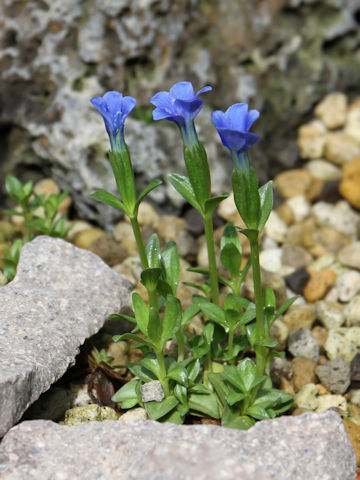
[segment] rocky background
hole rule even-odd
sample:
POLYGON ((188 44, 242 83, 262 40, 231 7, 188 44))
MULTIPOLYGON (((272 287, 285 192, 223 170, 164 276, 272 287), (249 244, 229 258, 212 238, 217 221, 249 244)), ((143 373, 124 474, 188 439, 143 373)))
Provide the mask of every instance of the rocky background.
MULTIPOLYGON (((357 0, 133 0, 0 0, 0 178, 11 171, 26 180, 51 175, 64 187, 70 186, 77 215, 107 225, 114 220, 114 211, 86 198, 96 188, 114 189, 114 183, 105 155, 109 145, 101 118, 89 102, 89 98, 112 88, 136 96, 139 105, 127 122, 126 135, 141 188, 153 178, 166 178, 166 172, 181 172, 183 165, 179 135, 173 125, 163 122, 153 126, 149 98, 160 89, 168 89, 175 81, 192 80, 196 88, 210 83, 215 89, 204 97, 207 106, 199 116, 198 127, 200 137, 206 143, 214 174, 214 193, 229 188, 231 163, 210 122, 210 110, 216 108, 224 109, 238 101, 244 101, 261 110, 261 118, 255 130, 262 135, 262 141, 252 154, 263 179, 272 177, 281 170, 296 166, 299 158, 296 142, 297 127, 307 121, 314 106, 327 93, 338 90, 354 97, 359 94, 360 68, 360 6, 357 0)), ((153 191, 152 199, 165 210, 181 207, 181 201, 169 185, 153 191)))

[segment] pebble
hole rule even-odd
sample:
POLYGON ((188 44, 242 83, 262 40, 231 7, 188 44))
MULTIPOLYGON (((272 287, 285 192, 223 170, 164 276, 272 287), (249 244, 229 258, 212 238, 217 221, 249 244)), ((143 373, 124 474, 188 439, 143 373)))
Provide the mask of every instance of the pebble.
POLYGON ((329 269, 325 269, 318 272, 314 271, 309 271, 310 275, 310 278, 308 282, 304 287, 303 294, 306 300, 310 303, 312 303, 323 298, 334 283, 336 279, 336 274, 333 270, 329 269))
POLYGON ((101 406, 94 404, 91 404, 83 406, 75 407, 66 411, 65 414, 64 421, 59 423, 64 425, 73 426, 79 425, 93 421, 118 420, 119 416, 114 409, 107 406, 101 406))
POLYGON ((322 395, 318 397, 318 407, 316 408, 316 412, 321 413, 332 408, 333 408, 340 412, 345 413, 347 409, 347 402, 345 398, 343 396, 339 395, 332 395, 328 394, 330 395, 322 395))
POLYGON ((283 220, 279 216, 275 211, 271 211, 267 222, 264 229, 265 234, 273 240, 279 243, 283 243, 285 239, 287 231, 287 226, 283 220))
POLYGON ((360 269, 360 241, 356 241, 345 247, 341 249, 338 253, 338 258, 341 263, 346 266, 358 269, 360 269))
POLYGON ((312 263, 313 259, 312 255, 303 247, 299 245, 290 243, 285 243, 282 247, 282 258, 281 256, 282 265, 285 265, 293 267, 296 269, 310 265, 312 263))
POLYGON ((293 272, 285 277, 286 286, 295 294, 299 294, 302 295, 305 286, 309 280, 310 276, 309 272, 304 268, 298 268, 293 272))
POLYGON ((307 200, 311 201, 319 195, 322 189, 323 183, 322 181, 314 177, 312 177, 310 173, 301 169, 293 169, 281 173, 276 176, 274 180, 274 184, 283 198, 288 199, 300 195, 305 196, 307 200))
POLYGON ((309 201, 302 195, 298 195, 288 199, 286 203, 291 209, 293 213, 293 217, 295 222, 300 222, 304 220, 305 218, 309 216, 311 209, 311 207, 309 201))
POLYGON ((357 353, 353 358, 351 361, 350 367, 351 369, 351 381, 360 382, 360 353, 357 353))
POLYGON ((327 160, 337 165, 342 165, 346 163, 350 162, 360 155, 360 146, 358 142, 352 137, 346 134, 337 132, 335 133, 327 133, 326 140, 324 150, 324 155, 327 160))
POLYGON ((315 307, 315 311, 317 319, 321 322, 322 325, 328 329, 341 327, 345 323, 345 319, 344 310, 343 306, 336 302, 332 302, 324 300, 316 301, 315 307))
POLYGON ((340 357, 333 360, 327 361, 326 364, 317 366, 315 370, 316 375, 320 378, 321 384, 325 386, 330 392, 337 394, 342 394, 346 392, 350 384, 350 363, 345 361, 340 357))
POLYGON ((343 418, 343 423, 345 427, 347 433, 350 439, 355 452, 356 453, 357 465, 360 465, 360 426, 354 423, 351 419, 345 418, 343 418))
POLYGON ((347 111, 347 98, 345 94, 339 92, 335 92, 328 95, 317 105, 314 111, 316 117, 322 121, 326 128, 330 129, 334 129, 342 127, 345 124, 347 111))
POLYGON ((297 141, 300 151, 300 156, 305 159, 312 158, 318 158, 323 155, 326 138, 326 127, 321 121, 315 120, 307 124, 301 126, 298 131, 298 137, 297 141))
MULTIPOLYGON (((155 228, 156 228, 157 224, 159 220, 159 215, 151 204, 145 201, 142 201, 139 207, 138 211, 138 215, 137 219, 140 226, 149 226, 149 225, 155 228)), ((124 220, 130 223, 130 220, 126 215, 124 220)))
POLYGON ((293 211, 290 207, 286 202, 282 202, 275 210, 278 215, 284 223, 288 226, 292 225, 294 222, 294 215, 293 211))
POLYGON ((305 385, 309 383, 315 383, 316 379, 315 370, 317 364, 314 360, 307 358, 301 357, 297 357, 292 360, 293 378, 293 383, 296 390, 298 391, 305 385))
POLYGON ((358 209, 360 208, 360 157, 357 157, 352 161, 344 165, 342 169, 342 177, 341 181, 339 185, 339 191, 344 198, 354 207, 358 209))
POLYGON ((141 387, 141 396, 142 400, 145 404, 147 402, 154 401, 161 402, 165 397, 165 396, 161 382, 159 380, 155 380, 143 384, 141 387))
POLYGON ((275 357, 271 360, 270 369, 270 376, 272 380, 274 387, 278 388, 280 384, 281 378, 284 378, 288 380, 291 380, 293 376, 293 367, 292 362, 284 358, 279 357, 275 357))
POLYGON ((113 236, 116 241, 120 243, 120 244, 127 252, 129 256, 138 256, 138 251, 132 228, 130 224, 125 221, 121 221, 114 226, 113 232, 113 236))
POLYGON ((320 349, 320 353, 324 351, 324 346, 328 336, 328 332, 326 328, 317 325, 313 328, 312 328, 311 332, 315 339, 316 339, 320 349))
POLYGON ((270 328, 270 336, 278 341, 278 345, 274 348, 277 350, 284 350, 286 346, 286 344, 289 334, 289 329, 287 325, 280 319, 278 317, 273 323, 270 328))
POLYGON ((89 250, 96 254, 101 258, 111 267, 115 266, 125 260, 127 256, 127 252, 123 247, 111 237, 107 235, 103 235, 105 236, 101 236, 92 242, 89 247, 89 250))
POLYGON ((321 180, 325 182, 340 180, 342 176, 342 170, 337 166, 331 163, 324 159, 317 158, 306 163, 304 167, 312 176, 321 180))
POLYGON ((291 354, 295 357, 303 357, 311 359, 317 362, 319 358, 319 347, 317 342, 308 328, 302 328, 290 333, 288 341, 288 349, 291 354))
POLYGON ((360 389, 351 389, 348 393, 348 395, 349 401, 353 404, 357 406, 360 406, 360 389))
POLYGON ((360 290, 360 273, 354 270, 350 270, 342 273, 337 278, 336 283, 336 287, 338 291, 339 300, 345 303, 350 301, 360 290))
POLYGON ((73 240, 73 242, 77 247, 85 249, 90 249, 91 245, 97 240, 100 238, 109 235, 104 230, 97 228, 93 227, 88 229, 80 231, 81 232, 77 233, 73 240))
POLYGON ((315 203, 312 208, 312 214, 316 220, 346 235, 355 236, 357 233, 359 221, 359 214, 353 211, 349 204, 345 201, 338 201, 335 206, 329 203, 323 202, 315 203))
POLYGON ((328 334, 328 338, 324 346, 327 355, 330 360, 334 360, 335 358, 340 357, 346 361, 351 361, 354 357, 360 350, 360 327, 349 327, 351 328, 339 327, 341 328, 330 329, 328 334))
POLYGON ((346 123, 344 129, 344 133, 349 136, 353 138, 359 142, 360 140, 360 110, 359 105, 355 105, 357 106, 350 107, 347 114, 346 123))
POLYGON ((344 309, 344 313, 346 321, 346 326, 350 327, 351 326, 360 326, 360 296, 358 295, 357 295, 346 305, 344 309))
POLYGON ((294 404, 299 408, 304 408, 308 410, 313 410, 317 409, 319 404, 318 395, 318 391, 317 386, 313 383, 308 383, 301 388, 294 398, 294 404))
POLYGON ((302 328, 310 329, 315 321, 316 318, 313 306, 307 305, 292 305, 288 310, 282 318, 283 323, 287 325, 290 333, 298 330, 302 328))
POLYGON ((270 272, 279 272, 282 267, 282 253, 283 253, 281 248, 272 248, 265 250, 261 251, 260 256, 260 264, 262 268, 270 272))
POLYGON ((146 410, 144 408, 138 407, 139 408, 134 408, 125 412, 125 413, 120 416, 119 421, 120 422, 126 423, 130 423, 134 421, 145 420, 149 419, 148 418, 146 410))
POLYGON ((235 205, 233 193, 231 193, 226 199, 221 202, 218 208, 218 215, 228 222, 232 222, 233 224, 241 227, 242 229, 245 225, 240 216, 235 205))
POLYGON ((121 341, 115 342, 110 343, 106 350, 107 355, 113 359, 112 362, 113 368, 119 365, 124 367, 116 367, 115 371, 121 375, 125 374, 127 369, 126 364, 128 361, 128 348, 129 344, 125 341, 121 341))

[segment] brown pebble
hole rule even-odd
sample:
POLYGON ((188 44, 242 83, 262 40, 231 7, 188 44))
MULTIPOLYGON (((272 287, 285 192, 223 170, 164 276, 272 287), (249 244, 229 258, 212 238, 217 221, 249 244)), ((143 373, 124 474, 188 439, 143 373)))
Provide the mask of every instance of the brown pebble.
POLYGON ((287 380, 285 377, 281 377, 280 382, 280 390, 281 390, 291 395, 295 395, 294 385, 293 384, 291 380, 287 380))
POLYGON ((323 298, 336 280, 336 274, 332 269, 328 269, 317 272, 313 271, 309 271, 310 275, 311 275, 310 279, 304 288, 303 294, 307 302, 312 303, 323 298))
POLYGON ((321 384, 317 384, 316 387, 317 387, 317 391, 319 396, 323 395, 327 395, 331 393, 321 384))
POLYGON ((328 331, 326 328, 319 326, 315 326, 311 331, 312 334, 317 341, 321 352, 324 352, 324 346, 328 337, 328 331))
POLYGON ((299 357, 295 357, 292 362, 293 366, 293 385, 297 391, 301 389, 304 385, 310 383, 315 383, 316 378, 315 371, 317 364, 314 360, 307 358, 299 357))
POLYGON ((360 209, 360 157, 358 157, 347 164, 343 165, 342 170, 342 179, 339 185, 339 190, 341 194, 350 204, 356 208, 360 209))
POLYGON ((326 356, 325 355, 321 355, 319 356, 318 365, 324 365, 326 364, 328 360, 326 356))
POLYGON ((282 321, 287 325, 289 329, 289 333, 297 330, 301 328, 311 328, 316 318, 313 307, 308 305, 295 305, 290 307, 286 313, 282 318, 282 321))
POLYGON ((306 199, 310 201, 316 198, 320 193, 323 187, 323 182, 313 176, 305 170, 299 169, 293 169, 281 173, 275 177, 274 182, 275 185, 282 197, 286 199, 291 198, 295 196, 302 195, 306 197, 306 199))
POLYGON ((354 423, 351 419, 345 418, 343 418, 343 422, 346 429, 348 435, 351 441, 353 447, 356 454, 357 463, 359 466, 360 462, 360 426, 354 423))

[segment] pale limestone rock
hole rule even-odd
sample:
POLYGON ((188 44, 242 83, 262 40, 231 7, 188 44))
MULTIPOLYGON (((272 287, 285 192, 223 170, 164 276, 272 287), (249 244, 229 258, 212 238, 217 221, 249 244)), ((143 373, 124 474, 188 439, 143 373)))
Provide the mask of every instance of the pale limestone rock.
POLYGON ((345 123, 347 110, 347 98, 345 94, 336 92, 326 96, 316 107, 314 112, 317 117, 321 120, 328 129, 334 129, 342 127, 345 123))
POLYGON ((316 302, 315 307, 316 316, 325 327, 329 329, 341 327, 345 321, 345 317, 343 309, 343 306, 338 303, 321 300, 316 302))
POLYGON ((351 299, 350 303, 345 306, 344 313, 346 321, 346 326, 360 326, 360 295, 358 295, 351 299))
POLYGON ((360 290, 360 273, 354 270, 350 270, 340 274, 337 278, 336 283, 336 287, 338 290, 338 296, 340 301, 345 303, 350 301, 360 290))
POLYGON ((273 240, 279 243, 283 243, 285 239, 287 231, 287 227, 283 220, 282 220, 274 210, 272 210, 266 223, 264 230, 265 234, 273 240))
POLYGON ((144 408, 138 407, 140 408, 135 408, 127 411, 122 415, 120 416, 119 421, 123 423, 129 423, 140 420, 147 420, 148 418, 146 410, 144 408))
POLYGON ((294 397, 294 401, 295 405, 299 408, 304 408, 310 410, 317 410, 319 403, 318 390, 315 384, 311 383, 307 383, 309 384, 304 385, 294 397))
POLYGON ((340 168, 332 163, 324 159, 315 159, 305 163, 304 167, 312 176, 321 180, 325 182, 337 180, 340 180, 342 173, 340 168))
POLYGON ((347 402, 345 398, 341 395, 334 395, 326 394, 324 395, 320 395, 318 398, 318 407, 316 408, 316 412, 321 413, 332 408, 334 408, 341 411, 341 412, 345 413, 347 409, 347 402))
POLYGON ((360 155, 360 146, 359 142, 352 137, 343 133, 330 133, 326 135, 326 140, 324 152, 325 158, 336 165, 343 165, 353 160, 360 155))

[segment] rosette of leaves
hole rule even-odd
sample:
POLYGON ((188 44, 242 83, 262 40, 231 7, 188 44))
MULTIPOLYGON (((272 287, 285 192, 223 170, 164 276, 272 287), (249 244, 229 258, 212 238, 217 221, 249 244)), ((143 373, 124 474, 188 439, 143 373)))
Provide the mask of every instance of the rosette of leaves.
POLYGON ((246 430, 253 426, 256 420, 270 419, 275 417, 291 408, 293 400, 291 395, 280 390, 272 388, 271 379, 266 375, 259 374, 257 367, 254 361, 247 357, 241 361, 237 366, 233 365, 226 365, 222 373, 209 373, 208 378, 216 393, 219 401, 221 414, 221 424, 226 427, 238 429, 246 430))

